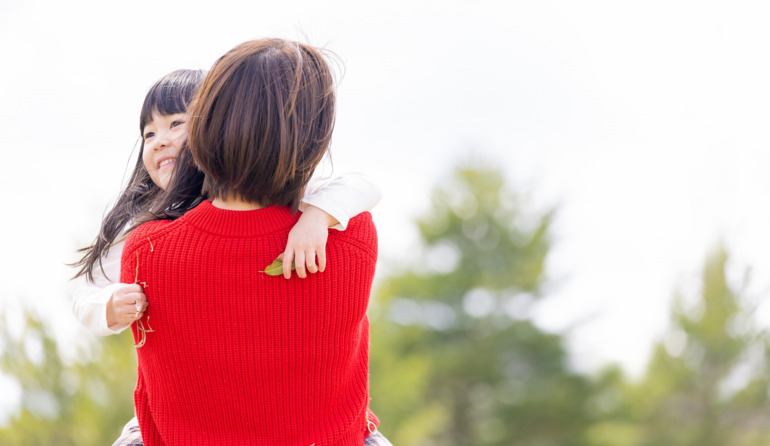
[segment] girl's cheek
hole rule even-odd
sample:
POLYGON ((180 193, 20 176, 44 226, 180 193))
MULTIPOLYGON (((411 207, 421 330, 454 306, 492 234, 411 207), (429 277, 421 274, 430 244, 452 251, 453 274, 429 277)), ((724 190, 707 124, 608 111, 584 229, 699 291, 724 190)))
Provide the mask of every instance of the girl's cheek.
POLYGON ((152 170, 152 158, 145 155, 143 155, 143 164, 145 168, 148 172, 152 170))

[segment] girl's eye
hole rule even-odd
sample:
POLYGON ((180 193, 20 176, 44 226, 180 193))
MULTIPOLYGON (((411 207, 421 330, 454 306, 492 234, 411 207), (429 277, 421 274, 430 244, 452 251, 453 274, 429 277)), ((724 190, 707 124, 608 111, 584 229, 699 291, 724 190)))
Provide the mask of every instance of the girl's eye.
POLYGON ((175 127, 183 124, 185 123, 182 121, 173 121, 171 127, 175 127))
POLYGON ((155 134, 154 132, 148 132, 144 135, 144 139, 146 140, 156 135, 155 134))

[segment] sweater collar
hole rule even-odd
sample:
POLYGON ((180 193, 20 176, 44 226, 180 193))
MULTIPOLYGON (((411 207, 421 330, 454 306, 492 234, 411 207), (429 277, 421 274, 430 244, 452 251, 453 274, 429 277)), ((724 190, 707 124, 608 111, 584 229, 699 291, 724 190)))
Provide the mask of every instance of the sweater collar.
POLYGON ((298 220, 298 214, 293 214, 289 208, 275 205, 256 210, 242 211, 225 210, 215 207, 210 200, 204 200, 195 208, 189 211, 179 220, 210 233, 234 237, 251 237, 276 232, 292 226, 298 220))

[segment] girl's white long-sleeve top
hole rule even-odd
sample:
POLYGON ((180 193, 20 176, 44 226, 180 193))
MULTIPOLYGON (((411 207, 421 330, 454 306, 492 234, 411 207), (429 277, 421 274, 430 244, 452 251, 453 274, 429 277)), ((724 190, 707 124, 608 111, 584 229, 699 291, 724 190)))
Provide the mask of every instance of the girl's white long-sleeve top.
MULTIPOLYGON (((347 173, 330 180, 320 180, 314 177, 309 183, 299 206, 299 211, 304 211, 311 205, 320 208, 338 221, 334 229, 345 230, 350 218, 374 208, 381 198, 381 190, 367 176, 360 173, 347 173)), ((80 283, 73 296, 72 310, 75 316, 85 328, 93 334, 102 336, 119 333, 129 326, 116 324, 108 327, 107 318, 107 305, 114 292, 120 285, 120 261, 125 240, 124 233, 102 258, 101 269, 97 263, 93 269, 93 282, 89 283, 82 277, 77 279, 80 283)))

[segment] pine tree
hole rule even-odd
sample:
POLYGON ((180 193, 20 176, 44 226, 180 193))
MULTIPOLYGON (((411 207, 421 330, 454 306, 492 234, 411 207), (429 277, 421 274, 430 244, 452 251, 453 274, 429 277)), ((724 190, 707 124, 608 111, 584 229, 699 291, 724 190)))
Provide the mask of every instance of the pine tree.
POLYGON ((373 325, 371 371, 373 407, 383 421, 382 431, 397 445, 464 445, 485 446, 538 445, 581 445, 582 432, 590 416, 583 406, 593 391, 592 382, 569 370, 563 341, 560 335, 544 333, 529 320, 529 311, 540 297, 545 278, 544 266, 549 247, 550 211, 539 214, 523 209, 522 199, 506 187, 501 171, 483 166, 458 168, 447 183, 434 190, 432 209, 418 223, 423 246, 409 253, 417 258, 407 268, 383 280, 378 288, 373 325))
POLYGON ((665 339, 656 345, 645 375, 638 384, 624 384, 621 388, 623 403, 615 414, 592 428, 592 441, 598 446, 655 446, 660 445, 683 446, 743 446, 768 444, 770 440, 770 369, 767 332, 758 329, 753 321, 754 306, 742 290, 727 281, 728 255, 723 247, 719 247, 706 261, 701 276, 701 288, 697 296, 676 295, 672 312, 672 326, 665 339))

